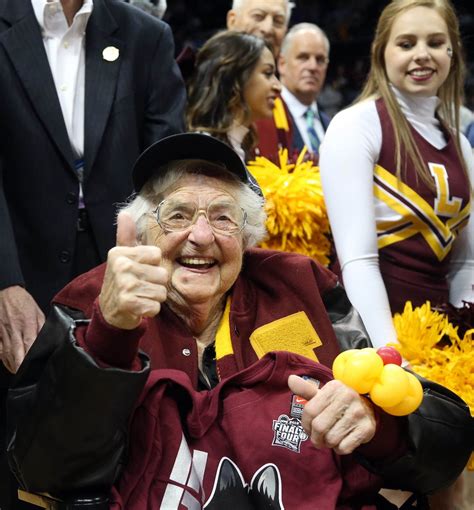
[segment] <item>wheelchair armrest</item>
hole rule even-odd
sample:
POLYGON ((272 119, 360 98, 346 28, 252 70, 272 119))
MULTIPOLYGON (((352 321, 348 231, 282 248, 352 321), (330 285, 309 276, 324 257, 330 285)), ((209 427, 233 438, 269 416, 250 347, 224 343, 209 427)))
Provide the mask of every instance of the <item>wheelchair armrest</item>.
POLYGON ((67 500, 58 499, 48 494, 40 493, 31 493, 18 488, 18 500, 26 502, 48 510, 109 510, 109 500, 108 496, 103 496, 99 495, 75 497, 67 500))

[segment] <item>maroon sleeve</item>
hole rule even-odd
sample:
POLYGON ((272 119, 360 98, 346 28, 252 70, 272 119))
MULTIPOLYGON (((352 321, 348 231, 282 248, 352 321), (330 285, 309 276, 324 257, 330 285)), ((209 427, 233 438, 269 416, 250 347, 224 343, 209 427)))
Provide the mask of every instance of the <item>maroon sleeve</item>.
POLYGON ((96 298, 100 293, 106 267, 105 263, 81 275, 73 280, 60 291, 53 299, 53 303, 68 307, 76 310, 80 310, 87 318, 91 317, 94 303, 96 298))
POLYGON ((99 366, 104 367, 114 367, 129 370, 139 371, 142 370, 142 363, 138 357, 139 343, 146 330, 147 321, 143 319, 138 327, 132 330, 126 330, 117 328, 107 323, 103 317, 96 298, 93 304, 91 322, 85 326, 78 327, 76 331, 76 340, 81 347, 92 356, 99 366))

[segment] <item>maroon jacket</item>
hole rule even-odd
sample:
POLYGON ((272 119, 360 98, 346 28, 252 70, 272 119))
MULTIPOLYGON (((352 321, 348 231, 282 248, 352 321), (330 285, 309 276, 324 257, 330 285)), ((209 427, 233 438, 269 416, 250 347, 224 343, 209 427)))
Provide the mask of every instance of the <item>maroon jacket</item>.
MULTIPOLYGON (((230 316, 230 330, 235 357, 222 359, 218 366, 221 377, 225 378, 249 366, 256 361, 257 357, 249 342, 251 333, 261 326, 298 312, 304 311, 323 344, 314 350, 320 363, 330 367, 334 358, 340 352, 332 325, 323 302, 323 296, 334 288, 337 282, 335 275, 309 258, 294 254, 258 249, 252 249, 245 252, 242 270, 231 291, 232 301, 230 316)), ((85 316, 93 318, 85 339, 88 350, 106 365, 131 368, 138 345, 151 358, 151 368, 171 368, 181 370, 188 374, 192 382, 197 386, 198 376, 198 357, 195 339, 180 319, 165 305, 155 319, 144 320, 140 328, 132 332, 118 330, 106 324, 94 302, 101 288, 105 265, 101 265, 76 279, 57 295, 54 302, 83 312, 85 316)))
POLYGON ((275 120, 273 116, 267 119, 261 119, 255 122, 258 137, 258 141, 256 150, 256 154, 264 157, 277 164, 279 163, 279 149, 288 149, 290 157, 294 157, 295 161, 301 149, 294 146, 293 141, 295 127, 290 113, 286 104, 280 96, 284 108, 288 124, 289 130, 287 131, 281 128, 277 128, 275 120))
MULTIPOLYGON (((254 154, 263 156, 279 166, 279 149, 287 149, 290 161, 296 162, 305 144, 303 139, 296 125, 293 117, 285 101, 280 97, 283 107, 288 125, 288 131, 282 128, 277 128, 274 116, 267 119, 261 119, 255 122, 258 138, 257 146, 254 154)), ((325 132, 331 119, 319 108, 319 116, 325 132)), ((311 160, 316 167, 319 162, 319 155, 307 152, 303 161, 311 160)))
MULTIPOLYGON (((150 356, 152 372, 142 396, 144 401, 132 423, 131 442, 134 466, 126 469, 121 489, 127 495, 133 491, 143 493, 138 499, 141 503, 133 503, 126 498, 123 508, 139 510, 145 508, 143 499, 147 493, 154 507, 164 494, 166 483, 158 483, 175 462, 182 436, 180 417, 172 398, 165 398, 166 406, 160 399, 167 383, 155 386, 154 381, 162 380, 161 369, 173 368, 185 373, 191 379, 176 377, 188 393, 187 403, 179 406, 181 414, 186 408, 202 429, 197 430, 198 425, 183 424, 186 434, 199 451, 207 444, 210 468, 201 498, 209 494, 219 460, 235 451, 234 460, 242 456, 226 443, 236 430, 249 423, 250 416, 257 410, 246 405, 247 418, 239 408, 240 419, 233 414, 231 418, 218 416, 220 406, 227 405, 220 399, 230 391, 243 392, 250 374, 241 375, 242 370, 255 365, 257 358, 248 338, 256 328, 299 312, 305 312, 322 342, 315 350, 318 360, 328 368, 340 350, 321 296, 336 286, 336 276, 310 259, 299 255, 258 249, 246 251, 241 273, 231 291, 230 328, 234 354, 217 361, 221 379, 232 378, 225 386, 226 390, 217 388, 204 397, 196 391, 198 376, 198 360, 195 340, 182 321, 166 305, 155 319, 145 320, 135 332, 121 331, 106 324, 95 301, 101 286, 105 265, 101 266, 73 281, 54 299, 57 303, 81 310, 92 320, 87 329, 79 329, 76 335, 81 345, 105 366, 139 369, 141 365, 137 353, 138 346, 150 356), (154 455, 150 460, 148 446, 159 442, 172 449, 164 458, 154 455), (144 412, 152 415, 159 411, 161 417, 155 421, 142 416, 144 412), (214 421, 219 423, 219 433, 209 430, 214 421), (147 482, 141 473, 151 471, 151 477, 147 482), (229 436, 219 441, 224 429, 229 436), (207 420, 207 426, 202 425, 201 420, 207 420)), ((287 508, 302 508, 302 504, 312 494, 320 509, 323 500, 332 501, 327 508, 335 508, 340 492, 342 499, 359 498, 370 486, 372 497, 379 480, 351 459, 349 470, 353 486, 347 487, 344 482, 343 464, 333 452, 318 453, 306 441, 304 458, 314 456, 310 464, 307 459, 293 459, 303 465, 308 492, 297 507, 294 500, 287 508), (309 483, 312 471, 317 480, 323 472, 328 477, 309 483), (356 475, 351 471, 356 464, 356 475)), ((279 419, 274 401, 288 402, 292 399, 286 383, 289 374, 294 372, 321 377, 326 381, 332 377, 330 370, 303 358, 290 358, 292 362, 287 368, 287 357, 278 363, 280 373, 275 376, 269 367, 264 377, 258 373, 252 378, 264 387, 265 401, 257 406, 267 414, 266 435, 272 432, 268 428, 270 418, 279 419), (296 370, 302 360, 303 367, 296 370)), ((371 444, 370 452, 386 456, 395 453, 400 446, 398 431, 394 418, 384 416, 377 436, 371 444)), ((268 445, 267 454, 259 456, 263 465, 281 451, 268 445)), ((240 460, 239 467, 248 473, 261 467, 240 460)), ((284 456, 279 467, 280 471, 293 458, 284 456)), ((285 498, 295 497, 294 490, 287 488, 285 498)), ((160 445, 159 453, 165 455, 160 445)))
MULTIPOLYGON (((225 380, 209 392, 196 392, 185 373, 167 370, 152 371, 143 401, 135 412, 131 428, 129 462, 114 492, 114 509, 143 510, 150 508, 201 508, 221 510, 225 508, 243 510, 257 508, 312 510, 375 509, 374 500, 382 481, 380 477, 368 471, 356 461, 354 455, 338 456, 330 449, 315 449, 299 422, 302 406, 287 387, 288 375, 293 374, 311 377, 323 385, 333 377, 328 368, 297 355, 281 351, 269 354, 247 369, 225 380)), ((390 456, 393 443, 389 435, 396 436, 396 430, 385 430, 377 449, 378 457, 390 456)))

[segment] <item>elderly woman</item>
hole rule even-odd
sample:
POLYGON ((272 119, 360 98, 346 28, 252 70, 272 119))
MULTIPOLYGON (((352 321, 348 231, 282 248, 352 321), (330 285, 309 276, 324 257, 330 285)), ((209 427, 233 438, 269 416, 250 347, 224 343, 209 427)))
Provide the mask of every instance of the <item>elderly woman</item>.
POLYGON ((465 404, 447 390, 424 381, 429 388, 417 413, 406 417, 390 416, 332 376, 328 368, 342 347, 364 344, 365 333, 332 274, 307 257, 252 248, 264 235, 263 201, 239 156, 226 144, 205 134, 189 133, 166 138, 153 145, 137 160, 133 175, 137 195, 118 217, 117 246, 110 251, 107 263, 76 279, 56 297, 53 312, 21 367, 11 394, 9 454, 13 471, 26 489, 68 496, 101 489, 110 495, 110 507, 130 510, 150 508, 282 508, 293 509, 376 508, 377 491, 385 483, 424 493, 449 482, 459 474, 469 454, 472 422, 465 404))

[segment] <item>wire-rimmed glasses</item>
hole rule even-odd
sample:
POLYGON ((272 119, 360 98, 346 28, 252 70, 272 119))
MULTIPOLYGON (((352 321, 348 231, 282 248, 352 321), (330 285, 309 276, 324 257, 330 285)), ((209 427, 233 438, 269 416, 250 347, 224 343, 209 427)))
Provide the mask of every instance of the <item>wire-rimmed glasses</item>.
POLYGON ((203 214, 214 233, 230 236, 236 235, 242 231, 246 224, 247 218, 247 214, 233 199, 220 197, 210 201, 206 208, 199 208, 198 204, 183 197, 169 197, 161 202, 153 212, 156 216, 156 220, 163 230, 167 232, 179 232, 184 231, 194 225, 197 220, 199 215, 203 214))

